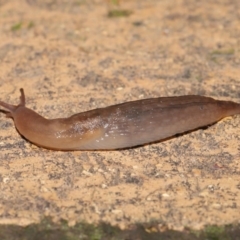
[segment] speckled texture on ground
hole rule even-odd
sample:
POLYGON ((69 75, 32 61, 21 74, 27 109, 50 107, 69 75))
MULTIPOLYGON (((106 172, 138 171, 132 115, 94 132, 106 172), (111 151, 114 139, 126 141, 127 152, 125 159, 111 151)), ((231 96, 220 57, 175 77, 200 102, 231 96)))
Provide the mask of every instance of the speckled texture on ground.
MULTIPOLYGON (((240 0, 234 0, 157 0, 137 0, 121 1, 119 6, 115 6, 109 1, 76 1, 45 0, 8 1, 0 0, 0 99, 11 103, 19 103, 19 88, 24 87, 27 99, 27 106, 49 118, 63 117, 86 110, 127 101, 151 97, 193 94, 207 95, 219 99, 240 101, 240 0), (109 18, 106 13, 113 9, 126 9, 133 12, 129 17, 109 18)), ((240 136, 240 116, 229 117, 210 127, 196 131, 162 142, 128 150, 116 151, 68 152, 52 151, 36 147, 20 137, 15 129, 12 120, 0 114, 0 133, 0 223, 13 223, 23 225, 38 221, 45 216, 50 216, 56 221, 67 219, 71 225, 82 220, 95 223, 102 221, 128 228, 132 223, 141 222, 158 221, 160 227, 164 225, 180 230, 185 226, 200 228, 206 224, 224 224, 237 222, 240 218, 240 136)))

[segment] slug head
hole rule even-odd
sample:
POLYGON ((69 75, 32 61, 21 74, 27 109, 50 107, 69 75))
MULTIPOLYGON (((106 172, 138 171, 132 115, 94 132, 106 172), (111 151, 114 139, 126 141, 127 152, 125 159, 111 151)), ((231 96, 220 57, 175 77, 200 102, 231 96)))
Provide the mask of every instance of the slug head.
POLYGON ((21 88, 20 91, 21 94, 20 99, 20 103, 18 105, 14 105, 6 103, 2 101, 0 101, 0 106, 4 107, 5 109, 6 110, 2 110, 6 115, 6 117, 13 118, 14 118, 14 115, 17 109, 19 109, 21 107, 25 107, 25 96, 23 88, 21 88))

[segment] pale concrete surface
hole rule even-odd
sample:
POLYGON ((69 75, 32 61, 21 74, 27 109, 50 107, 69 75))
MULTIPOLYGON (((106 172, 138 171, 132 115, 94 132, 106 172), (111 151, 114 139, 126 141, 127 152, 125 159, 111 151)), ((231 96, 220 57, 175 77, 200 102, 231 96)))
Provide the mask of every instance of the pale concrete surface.
MULTIPOLYGON (((120 6, 113 6, 112 2, 96 1, 22 1, 0 1, 0 92, 1 100, 11 103, 19 103, 19 88, 24 87, 28 106, 48 118, 66 117, 77 112, 127 101, 151 97, 192 94, 207 95, 218 99, 231 100, 240 102, 240 1, 236 0, 175 0, 121 1, 120 6), (133 12, 129 17, 109 18, 106 13, 113 9, 127 9, 133 12)), ((0 133, 0 223, 13 223, 23 225, 38 221, 45 216, 51 216, 56 221, 67 219, 71 225, 79 221, 95 222, 104 221, 125 228, 136 222, 158 221, 160 226, 165 225, 175 229, 181 229, 185 226, 200 228, 206 224, 222 224, 238 222, 240 218, 240 178, 239 151, 240 115, 228 118, 208 128, 192 132, 167 141, 122 151, 70 152, 52 151, 36 147, 20 137, 15 129, 12 120, 0 114, 0 133)))

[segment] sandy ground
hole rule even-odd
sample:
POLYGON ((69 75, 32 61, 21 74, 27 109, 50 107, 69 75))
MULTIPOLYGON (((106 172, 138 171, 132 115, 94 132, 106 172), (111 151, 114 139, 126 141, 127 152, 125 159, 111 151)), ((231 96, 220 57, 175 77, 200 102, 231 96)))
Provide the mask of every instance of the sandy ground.
MULTIPOLYGON (((119 6, 110 1, 44 0, 8 1, 0 0, 0 99, 10 103, 18 104, 19 98, 19 88, 24 86, 28 106, 48 118, 65 117, 82 111, 132 100, 154 97, 193 94, 207 95, 219 99, 240 101, 240 0, 234 0, 137 0, 121 1, 119 6), (107 17, 110 10, 131 10, 131 15, 127 17, 107 17)), ((181 229, 185 226, 200 228, 206 224, 223 224, 239 222, 240 216, 240 141, 240 116, 229 117, 210 127, 196 131, 162 142, 128 150, 114 151, 84 151, 66 152, 46 150, 35 146, 22 138, 17 132, 11 119, 6 119, 3 112, 0 116, 0 189, 0 223, 11 223, 23 225, 39 221, 45 216, 51 216, 56 222, 64 218, 72 225, 78 221, 95 222, 104 221, 123 228, 137 222, 158 221, 160 229, 166 226, 176 229, 181 229)))

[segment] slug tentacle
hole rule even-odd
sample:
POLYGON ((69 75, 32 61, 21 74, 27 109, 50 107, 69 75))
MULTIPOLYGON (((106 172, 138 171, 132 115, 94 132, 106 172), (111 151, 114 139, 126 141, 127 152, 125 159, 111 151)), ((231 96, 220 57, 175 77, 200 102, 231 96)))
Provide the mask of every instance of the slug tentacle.
POLYGON ((75 114, 67 118, 47 119, 25 106, 25 96, 24 91, 21 87, 20 103, 17 105, 13 105, 0 101, 0 105, 6 109, 5 112, 7 117, 12 117, 19 133, 31 142, 42 147, 58 150, 95 150, 100 149, 105 150, 127 148, 162 140, 173 136, 177 134, 200 128, 214 123, 227 116, 236 114, 240 114, 240 104, 229 101, 221 101, 208 97, 193 95, 174 97, 165 97, 146 99, 128 102, 111 106, 104 108, 96 109, 85 112, 75 114))
POLYGON ((0 101, 0 106, 1 106, 8 110, 8 112, 12 113, 13 112, 14 112, 17 107, 16 105, 12 105, 4 102, 2 101, 0 101))
POLYGON ((13 114, 16 110, 16 109, 20 107, 20 106, 23 107, 25 106, 25 96, 23 88, 21 88, 20 91, 21 94, 20 99, 20 103, 18 105, 14 105, 6 103, 7 102, 0 101, 0 106, 4 107, 7 111, 5 112, 6 116, 6 117, 13 118, 13 114))
POLYGON ((20 104, 17 106, 25 106, 25 98, 24 89, 22 88, 20 88, 20 94, 21 92, 20 100, 20 104))

